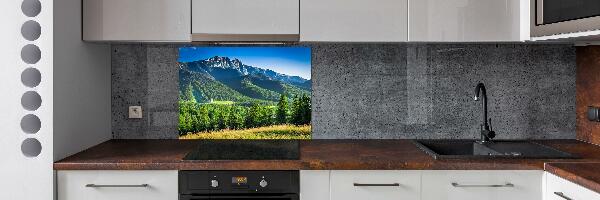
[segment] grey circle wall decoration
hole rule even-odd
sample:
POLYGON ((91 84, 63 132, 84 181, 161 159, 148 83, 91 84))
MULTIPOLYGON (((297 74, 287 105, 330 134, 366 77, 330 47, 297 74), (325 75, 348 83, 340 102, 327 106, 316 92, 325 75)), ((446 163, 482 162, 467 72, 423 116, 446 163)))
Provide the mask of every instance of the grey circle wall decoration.
POLYGON ((26 115, 22 118, 20 123, 22 130, 26 133, 30 134, 34 134, 38 132, 40 130, 41 126, 41 122, 39 118, 35 115, 31 114, 27 114, 29 115, 26 115))
POLYGON ((24 15, 25 15, 28 17, 34 17, 38 15, 41 11, 41 2, 38 0, 24 0, 21 5, 21 9, 24 15))
POLYGON ((38 109, 41 105, 42 101, 41 97, 37 92, 33 91, 28 91, 23 94, 21 99, 21 103, 24 109, 30 111, 34 111, 38 109))
MULTIPOLYGON (((28 41, 35 41, 41 38, 42 31, 41 26, 34 18, 23 23, 21 27, 21 34, 24 39, 28 41)), ((42 99, 39 93, 35 91, 26 91, 21 97, 21 104, 23 108, 28 111, 35 111, 39 109, 42 103, 42 99)), ((35 134, 39 132, 41 128, 41 120, 36 114, 26 114, 21 120, 20 124, 22 131, 28 134, 35 134)), ((22 61, 28 64, 35 64, 39 62, 41 58, 41 50, 36 44, 27 44, 21 48, 21 57, 22 61)), ((21 74, 21 81, 23 85, 32 88, 37 87, 41 82, 41 72, 33 66, 24 70, 21 74)), ((28 138, 23 140, 21 146, 21 151, 25 157, 36 157, 41 153, 42 145, 38 139, 34 138, 28 138)), ((24 15, 28 17, 35 17, 40 14, 42 7, 40 0, 23 0, 21 4, 21 10, 24 15)))
POLYGON ((39 23, 35 21, 31 20, 24 22, 21 28, 21 33, 23 37, 27 40, 32 41, 36 40, 40 37, 41 33, 41 27, 39 23))
POLYGON ((41 144, 37 139, 33 138, 28 138, 24 140, 21 145, 21 150, 23 154, 27 157, 37 157, 41 152, 42 148, 41 144))
POLYGON ((35 87, 39 85, 41 81, 41 74, 39 70, 35 68, 28 68, 24 70, 21 75, 21 81, 23 84, 24 85, 31 88, 35 87))
POLYGON ((28 44, 23 47, 21 51, 21 57, 24 62, 28 64, 34 64, 38 62, 41 58, 41 52, 38 46, 37 46, 33 44, 28 44))

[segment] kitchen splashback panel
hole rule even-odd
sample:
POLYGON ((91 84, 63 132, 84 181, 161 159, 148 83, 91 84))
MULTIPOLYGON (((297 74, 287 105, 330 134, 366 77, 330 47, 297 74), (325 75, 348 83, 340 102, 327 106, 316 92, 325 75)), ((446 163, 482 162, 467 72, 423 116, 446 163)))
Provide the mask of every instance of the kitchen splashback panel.
MULTIPOLYGON (((481 104, 472 100, 475 84, 483 81, 488 89, 490 117, 495 131, 500 139, 553 138, 575 138, 575 48, 569 45, 512 44, 335 44, 301 44, 312 49, 312 139, 333 138, 365 139, 400 138, 477 138, 481 119, 481 104)), ((124 44, 112 46, 112 123, 113 137, 119 139, 178 138, 179 69, 177 63, 180 45, 154 45, 124 44), (144 119, 127 119, 127 106, 142 105, 144 112, 144 119)))
POLYGON ((179 47, 179 123, 178 130, 180 139, 310 139, 311 129, 311 59, 310 48, 306 47, 193 47, 179 47))

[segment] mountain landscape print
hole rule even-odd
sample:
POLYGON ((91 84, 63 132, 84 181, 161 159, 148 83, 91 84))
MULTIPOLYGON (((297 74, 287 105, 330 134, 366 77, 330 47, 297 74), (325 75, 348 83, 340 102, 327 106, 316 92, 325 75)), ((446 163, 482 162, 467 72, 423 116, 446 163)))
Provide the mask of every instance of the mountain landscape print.
POLYGON ((311 59, 310 48, 304 47, 184 47, 179 49, 179 135, 179 139, 311 139, 311 59))

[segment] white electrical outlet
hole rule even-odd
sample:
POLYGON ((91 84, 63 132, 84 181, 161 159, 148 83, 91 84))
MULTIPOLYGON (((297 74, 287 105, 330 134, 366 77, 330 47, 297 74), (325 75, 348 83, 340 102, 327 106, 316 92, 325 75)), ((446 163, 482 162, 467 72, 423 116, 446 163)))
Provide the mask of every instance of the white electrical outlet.
POLYGON ((142 118, 142 107, 140 106, 129 106, 129 118, 132 119, 138 119, 142 118))

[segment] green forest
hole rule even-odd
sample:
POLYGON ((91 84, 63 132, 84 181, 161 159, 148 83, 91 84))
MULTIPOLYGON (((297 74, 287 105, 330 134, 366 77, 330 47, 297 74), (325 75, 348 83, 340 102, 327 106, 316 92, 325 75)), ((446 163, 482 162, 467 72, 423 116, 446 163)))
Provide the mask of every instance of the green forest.
POLYGON ((291 125, 300 127, 304 125, 309 125, 311 121, 311 99, 307 94, 288 96, 286 92, 280 95, 276 104, 263 101, 255 101, 251 103, 240 104, 233 101, 212 101, 204 103, 197 102, 194 98, 181 98, 179 102, 179 126, 178 128, 180 137, 192 134, 205 133, 227 130, 237 130, 280 125, 291 125))

